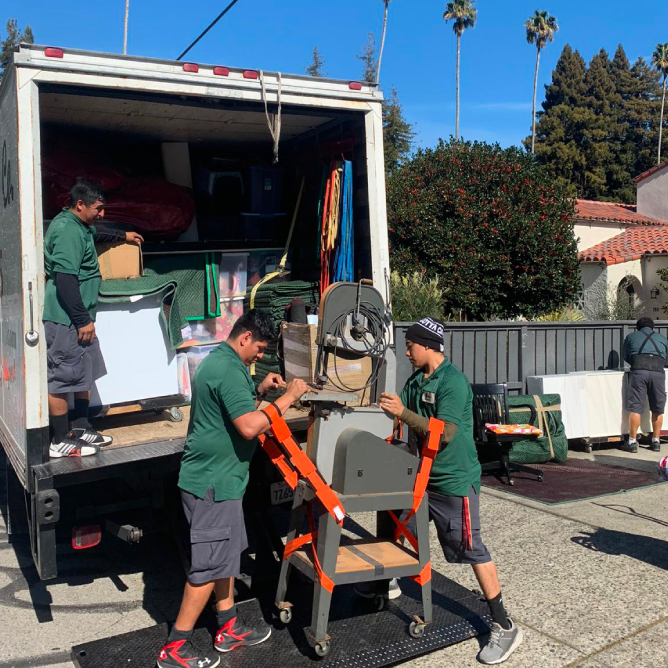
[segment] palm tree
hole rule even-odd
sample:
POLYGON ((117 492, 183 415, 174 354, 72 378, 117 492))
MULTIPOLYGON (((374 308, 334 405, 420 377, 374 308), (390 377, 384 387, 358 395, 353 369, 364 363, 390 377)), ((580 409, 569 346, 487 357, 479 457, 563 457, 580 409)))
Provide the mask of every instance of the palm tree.
POLYGON ((657 164, 661 163, 662 132, 663 128, 664 111, 666 96, 666 84, 668 77, 668 43, 658 44, 652 56, 652 63, 654 67, 663 77, 663 92, 660 119, 659 130, 658 153, 657 164))
POLYGON ((392 0, 383 0, 384 4, 384 18, 382 32, 381 42, 379 54, 377 62, 376 75, 376 84, 379 84, 380 80, 380 76, 381 64, 385 42, 388 17, 389 4, 392 0))
POLYGON ((526 36, 528 44, 536 44, 537 49, 533 93, 532 120, 532 135, 531 152, 535 154, 536 101, 537 87, 537 83, 541 51, 548 42, 552 42, 555 34, 558 30, 557 22, 555 17, 549 15, 547 11, 537 11, 525 22, 526 36))
POLYGON ((474 6, 476 0, 453 0, 448 2, 443 17, 445 21, 454 21, 453 25, 453 29, 457 37, 456 85, 456 116, 455 139, 459 140, 460 90, 460 56, 461 38, 465 29, 474 28, 477 17, 477 10, 474 6))

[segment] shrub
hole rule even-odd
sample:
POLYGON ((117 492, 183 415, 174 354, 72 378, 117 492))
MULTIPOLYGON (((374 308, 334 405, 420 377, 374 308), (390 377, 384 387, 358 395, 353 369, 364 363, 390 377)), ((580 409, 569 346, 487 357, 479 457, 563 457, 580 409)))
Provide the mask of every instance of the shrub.
POLYGON ((520 315, 531 318, 574 302, 579 288, 579 268, 572 221, 574 205, 530 156, 517 148, 502 149, 497 145, 441 141, 436 149, 420 150, 412 161, 397 171, 388 181, 388 224, 393 268, 405 276, 423 268, 431 276, 438 276, 445 293, 445 312, 463 312, 471 319, 511 318, 520 315))
POLYGON ((424 272, 415 271, 411 275, 402 276, 396 271, 391 274, 391 295, 393 319, 398 322, 413 322, 427 316, 431 316, 442 320, 444 316, 444 292, 440 286, 438 278, 428 278, 424 272))

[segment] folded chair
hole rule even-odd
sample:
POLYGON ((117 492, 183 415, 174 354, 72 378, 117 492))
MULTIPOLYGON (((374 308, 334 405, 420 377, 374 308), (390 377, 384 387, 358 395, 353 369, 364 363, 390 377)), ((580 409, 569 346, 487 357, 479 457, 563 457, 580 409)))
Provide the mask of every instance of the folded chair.
MULTIPOLYGON (((486 424, 494 424, 507 425, 511 424, 510 420, 508 402, 508 390, 506 384, 472 384, 474 435, 477 448, 489 450, 491 448, 497 449, 498 461, 482 464, 482 472, 488 472, 499 471, 506 476, 509 485, 514 485, 510 472, 524 472, 533 474, 537 476, 538 481, 542 481, 543 472, 534 468, 510 462, 510 453, 514 443, 534 438, 538 436, 525 434, 496 434, 486 427, 486 424)), ((529 410, 531 415, 529 424, 534 426, 537 416, 535 408, 527 403, 515 407, 525 408, 529 410)))

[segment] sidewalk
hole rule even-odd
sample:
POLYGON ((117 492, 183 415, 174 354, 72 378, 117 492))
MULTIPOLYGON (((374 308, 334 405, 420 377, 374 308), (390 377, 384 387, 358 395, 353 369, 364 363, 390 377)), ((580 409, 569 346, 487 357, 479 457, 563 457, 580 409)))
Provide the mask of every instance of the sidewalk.
MULTIPOLYGON (((668 484, 571 504, 546 506, 483 487, 482 503, 483 536, 497 564, 508 609, 525 631, 525 641, 506 665, 516 668, 644 668, 668 666, 668 598, 663 594, 668 560, 668 484)), ((37 581, 26 554, 17 555, 13 547, 6 544, 0 516, 0 624, 4 632, 0 668, 71 667, 68 650, 74 644, 138 629, 173 618, 181 592, 169 576, 179 564, 170 564, 167 551, 158 559, 140 544, 133 549, 109 539, 105 553, 67 556, 63 565, 63 578, 45 586, 37 581), (127 560, 119 566, 120 554, 127 560)), ((476 638, 403 665, 413 668, 481 666, 474 660, 480 645, 476 638)), ((589 455, 572 450, 568 456, 655 470, 660 455, 642 449, 634 456, 606 446, 589 455)), ((447 565, 432 533, 433 562, 436 569, 465 586, 477 589, 471 568, 447 565)), ((362 525, 372 518, 355 517, 362 525)))

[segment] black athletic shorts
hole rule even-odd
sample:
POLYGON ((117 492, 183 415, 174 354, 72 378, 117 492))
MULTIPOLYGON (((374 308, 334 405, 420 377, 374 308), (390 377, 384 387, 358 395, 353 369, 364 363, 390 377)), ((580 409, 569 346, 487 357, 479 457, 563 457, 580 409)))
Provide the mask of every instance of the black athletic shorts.
POLYGON ((83 345, 79 342, 77 329, 73 325, 67 326, 45 320, 44 324, 47 349, 47 371, 48 391, 52 394, 67 394, 73 392, 82 392, 92 390, 96 380, 106 375, 107 372, 100 347, 99 341, 96 337, 91 344, 83 345))
MULTIPOLYGON (((444 495, 430 491, 428 492, 429 508, 429 515, 436 528, 438 539, 447 562, 452 563, 476 565, 487 563, 492 560, 490 554, 482 540, 479 510, 479 493, 471 486, 469 492, 469 512, 471 531, 471 542, 470 549, 465 549, 463 497, 444 495)), ((407 528, 416 536, 416 520, 415 516, 407 523, 407 528)))
POLYGON ((191 562, 187 580, 192 584, 204 584, 218 579, 238 576, 240 572, 240 556, 248 545, 243 513, 242 500, 215 501, 213 486, 208 490, 204 500, 184 490, 181 490, 182 504, 190 530, 191 562))
POLYGON ((627 411, 634 413, 643 414, 646 409, 646 400, 648 399, 651 412, 655 414, 663 414, 665 409, 666 401, 666 380, 664 371, 634 370, 630 372, 628 381, 627 398, 627 411))

